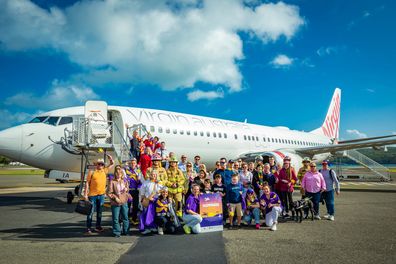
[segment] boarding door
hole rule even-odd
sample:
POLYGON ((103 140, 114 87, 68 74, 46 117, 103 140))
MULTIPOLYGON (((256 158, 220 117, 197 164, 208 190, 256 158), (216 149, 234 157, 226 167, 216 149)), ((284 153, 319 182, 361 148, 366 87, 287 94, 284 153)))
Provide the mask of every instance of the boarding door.
POLYGON ((106 141, 110 139, 111 136, 108 121, 108 116, 107 112, 108 110, 107 103, 103 101, 87 101, 85 105, 85 118, 88 124, 88 130, 92 133, 90 133, 93 140, 98 144, 106 144, 106 141))

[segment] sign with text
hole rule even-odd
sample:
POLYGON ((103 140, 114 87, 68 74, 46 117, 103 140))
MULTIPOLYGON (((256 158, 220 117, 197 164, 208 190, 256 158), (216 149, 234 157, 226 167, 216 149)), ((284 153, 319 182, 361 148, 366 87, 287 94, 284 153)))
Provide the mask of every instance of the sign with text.
POLYGON ((201 223, 201 232, 205 233, 206 232, 223 231, 223 220, 222 203, 222 199, 220 194, 201 194, 200 197, 200 214, 204 220, 201 223))

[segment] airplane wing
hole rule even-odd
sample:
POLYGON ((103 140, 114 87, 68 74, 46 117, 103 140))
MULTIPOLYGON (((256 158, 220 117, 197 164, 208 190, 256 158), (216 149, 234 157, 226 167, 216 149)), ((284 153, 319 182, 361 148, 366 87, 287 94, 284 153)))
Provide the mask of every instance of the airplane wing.
POLYGON ((301 155, 312 156, 316 154, 327 153, 333 153, 345 150, 372 147, 376 147, 396 144, 396 135, 392 135, 394 136, 389 136, 377 138, 371 138, 355 140, 346 141, 336 144, 320 146, 301 148, 294 150, 301 155))

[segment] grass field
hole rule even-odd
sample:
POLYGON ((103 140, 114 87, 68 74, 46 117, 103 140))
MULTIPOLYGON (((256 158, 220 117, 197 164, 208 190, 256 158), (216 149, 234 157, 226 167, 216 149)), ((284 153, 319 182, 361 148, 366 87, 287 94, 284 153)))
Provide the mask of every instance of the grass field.
POLYGON ((0 176, 3 175, 42 175, 44 174, 44 170, 32 168, 33 169, 16 169, 0 168, 0 176))

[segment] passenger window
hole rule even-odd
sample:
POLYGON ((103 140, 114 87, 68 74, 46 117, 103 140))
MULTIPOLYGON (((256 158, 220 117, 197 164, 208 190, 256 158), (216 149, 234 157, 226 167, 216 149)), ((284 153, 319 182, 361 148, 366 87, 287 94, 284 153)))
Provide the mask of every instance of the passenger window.
POLYGON ((198 134, 198 132, 196 131, 194 131, 194 136, 197 136, 198 134))
POLYGON ((225 139, 226 137, 227 139, 227 134, 226 133, 223 134, 225 139))
POLYGON ((163 131, 162 127, 158 127, 158 131, 159 133, 163 133, 163 131))
POLYGON ((222 135, 219 131, 218 136, 220 138, 222 138, 222 135))
POLYGON ((150 130, 151 132, 155 132, 155 127, 154 126, 150 126, 150 130))
POLYGON ((173 129, 173 134, 177 134, 177 129, 173 129))
POLYGON ((210 137, 210 132, 206 132, 207 137, 210 137))
POLYGON ((63 125, 68 124, 73 122, 73 118, 71 117, 62 117, 61 120, 60 120, 58 125, 63 125))
POLYGON ((259 141, 259 139, 256 135, 256 141, 259 141))
POLYGON ((169 134, 170 133, 170 129, 168 128, 166 128, 166 133, 169 134))
POLYGON ((247 138, 245 134, 244 136, 244 140, 247 140, 247 138))
POLYGON ((55 126, 57 123, 59 119, 59 117, 50 117, 43 123, 55 126))
POLYGON ((182 136, 184 134, 184 130, 180 130, 179 132, 182 136))
POLYGON ((202 130, 200 133, 200 136, 204 136, 204 132, 202 130))
POLYGON ((190 135, 190 131, 189 130, 185 132, 187 133, 185 134, 190 135))
POLYGON ((216 132, 213 132, 213 137, 215 137, 216 139, 217 134, 216 136, 216 132))
POLYGON ((238 137, 237 134, 234 134, 234 137, 237 141, 238 137))
POLYGON ((263 142, 266 142, 266 140, 264 136, 263 138, 263 142))

